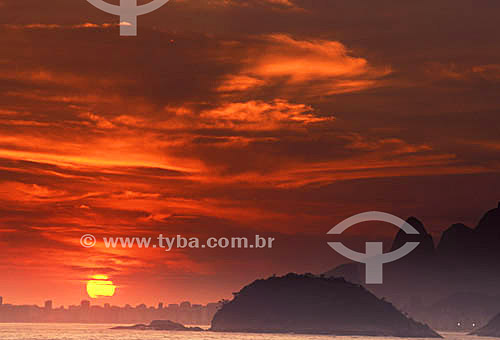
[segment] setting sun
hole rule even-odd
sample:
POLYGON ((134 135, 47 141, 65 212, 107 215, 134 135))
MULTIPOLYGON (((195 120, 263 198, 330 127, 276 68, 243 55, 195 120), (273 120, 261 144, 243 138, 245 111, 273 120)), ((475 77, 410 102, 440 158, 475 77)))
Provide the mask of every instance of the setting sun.
POLYGON ((96 299, 102 297, 110 297, 114 295, 116 288, 112 281, 108 280, 108 276, 104 275, 94 275, 91 280, 88 281, 86 286, 87 292, 90 298, 96 299))

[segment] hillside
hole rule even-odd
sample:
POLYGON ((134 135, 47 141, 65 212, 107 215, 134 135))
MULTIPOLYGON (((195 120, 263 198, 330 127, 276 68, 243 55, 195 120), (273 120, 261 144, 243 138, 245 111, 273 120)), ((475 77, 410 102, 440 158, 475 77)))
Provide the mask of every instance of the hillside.
POLYGON ((229 332, 301 333, 308 334, 356 335, 411 337, 441 337, 427 326, 416 322, 406 317, 389 303, 379 299, 362 287, 348 282, 343 279, 322 278, 309 275, 289 274, 283 277, 273 277, 266 280, 258 280, 247 286, 237 293, 232 301, 225 304, 217 313, 212 322, 212 331, 229 332))
POLYGON ((471 335, 483 336, 486 337, 500 337, 500 314, 499 314, 489 322, 485 327, 481 328, 478 330, 471 333, 471 335))

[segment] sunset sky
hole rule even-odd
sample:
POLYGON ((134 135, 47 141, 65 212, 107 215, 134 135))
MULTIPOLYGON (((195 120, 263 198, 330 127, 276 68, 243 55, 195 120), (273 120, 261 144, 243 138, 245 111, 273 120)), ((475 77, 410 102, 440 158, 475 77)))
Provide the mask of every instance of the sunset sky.
MULTIPOLYGON (((138 37, 119 37, 118 17, 102 12, 83 0, 0 0, 0 294, 7 303, 40 303, 51 298, 56 306, 78 303, 87 296, 85 283, 94 275, 106 275, 118 286, 115 296, 92 303, 177 303, 183 300, 204 303, 226 298, 254 279, 293 271, 321 273, 346 260, 328 248, 326 233, 338 222, 356 213, 378 209, 405 218, 416 215, 436 238, 453 223, 462 222, 474 227, 484 212, 498 205, 500 182, 500 2, 495 0, 413 1, 379 0, 172 0, 156 12, 139 17, 138 37), (84 249, 79 238, 88 232, 99 237, 177 235, 200 238, 262 235, 277 238, 273 250, 176 250, 168 253, 158 249, 84 249)), ((354 244, 370 239, 391 240, 396 228, 362 228, 347 235, 354 244)))

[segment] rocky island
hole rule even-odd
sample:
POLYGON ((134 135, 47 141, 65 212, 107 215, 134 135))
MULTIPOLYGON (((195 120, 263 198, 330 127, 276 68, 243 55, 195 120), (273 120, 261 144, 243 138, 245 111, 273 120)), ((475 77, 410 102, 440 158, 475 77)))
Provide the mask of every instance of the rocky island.
POLYGON ((117 330, 151 330, 172 331, 203 331, 203 329, 196 327, 186 327, 179 323, 173 322, 169 320, 154 320, 148 325, 142 324, 138 324, 131 326, 119 326, 111 328, 117 330))
POLYGON ((329 278, 306 275, 289 274, 282 277, 274 277, 264 280, 257 280, 236 293, 233 300, 224 304, 216 314, 212 322, 211 330, 218 332, 284 333, 374 336, 439 338, 442 337, 426 325, 417 322, 405 316, 390 303, 378 298, 361 286, 350 283, 341 278, 329 278))

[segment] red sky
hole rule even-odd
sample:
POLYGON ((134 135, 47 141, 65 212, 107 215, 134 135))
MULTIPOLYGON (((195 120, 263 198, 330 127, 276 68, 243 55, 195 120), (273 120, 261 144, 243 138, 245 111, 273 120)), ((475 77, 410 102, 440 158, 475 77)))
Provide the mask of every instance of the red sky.
MULTIPOLYGON (((386 211, 404 218, 415 214, 438 239, 441 231, 457 221, 474 227, 483 212, 497 205, 500 180, 500 57, 497 1, 420 1, 416 2, 343 0, 172 0, 158 11, 139 18, 139 37, 119 37, 116 17, 101 12, 83 0, 0 0, 0 271, 0 294, 7 303, 38 303, 53 298, 56 305, 76 303, 86 296, 84 283, 92 274, 108 274, 119 287, 114 298, 96 303, 174 303, 183 300, 204 303, 227 297, 255 278, 293 271, 321 273, 344 261, 327 246, 326 232, 334 225, 353 214, 370 210, 386 211), (277 238, 273 250, 186 250, 182 251, 82 249, 78 241, 85 232, 101 236, 148 236, 181 234, 200 238, 263 235, 277 238)), ((351 235, 354 244, 370 238, 389 239, 395 230, 364 229, 351 235)))

